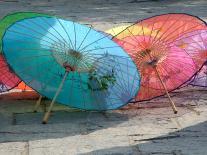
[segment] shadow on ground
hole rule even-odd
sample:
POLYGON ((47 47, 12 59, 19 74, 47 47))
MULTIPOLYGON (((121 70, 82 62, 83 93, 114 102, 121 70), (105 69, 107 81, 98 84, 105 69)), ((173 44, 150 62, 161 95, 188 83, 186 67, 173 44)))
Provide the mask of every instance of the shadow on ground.
MULTIPOLYGON (((41 124, 41 121, 46 110, 48 106, 41 106, 38 113, 32 113, 35 104, 35 100, 8 100, 6 97, 2 100, 0 100, 0 142, 21 141, 28 141, 46 139, 51 139, 60 138, 78 135, 86 135, 96 131, 105 129, 109 128, 126 127, 137 125, 142 125, 140 119, 145 119, 145 122, 159 121, 161 120, 169 122, 170 118, 177 117, 181 116, 192 111, 179 106, 179 113, 175 116, 169 106, 169 102, 166 97, 162 97, 146 102, 125 107, 121 110, 105 112, 106 113, 94 112, 75 111, 55 103, 54 111, 51 116, 48 124, 46 125, 41 124), (158 111, 156 108, 161 108, 158 111), (167 108, 162 108, 161 107, 165 107, 167 108)), ((204 99, 206 95, 206 89, 194 89, 185 88, 189 90, 182 89, 178 91, 171 94, 172 98, 176 104, 180 103, 185 104, 185 103, 197 106, 196 103, 205 104, 204 99)), ((42 102, 47 104, 51 102, 48 99, 42 102)))
POLYGON ((198 125, 188 127, 176 132, 173 132, 163 136, 146 139, 140 139, 140 137, 136 139, 136 135, 133 139, 135 144, 136 143, 141 143, 139 144, 138 144, 126 147, 117 147, 105 149, 97 150, 88 153, 78 154, 81 155, 92 155, 90 154, 99 155, 104 155, 109 154, 118 155, 122 155, 122 152, 125 152, 124 155, 128 155, 126 153, 127 151, 129 155, 135 154, 140 155, 172 155, 203 155, 207 153, 206 147, 207 141, 207 122, 202 122, 204 123, 196 124, 198 125))
POLYGON ((59 138, 77 135, 83 135, 88 134, 97 130, 105 129, 111 127, 115 127, 129 120, 127 114, 112 112, 103 113, 97 112, 92 112, 76 111, 72 112, 71 110, 64 107, 58 108, 58 104, 53 110, 58 109, 54 112, 53 112, 47 125, 41 124, 42 117, 43 119, 44 112, 40 112, 36 113, 31 112, 34 106, 35 101, 27 100, 4 100, 0 102, 0 142, 21 141, 27 141, 45 139, 52 138, 59 138))

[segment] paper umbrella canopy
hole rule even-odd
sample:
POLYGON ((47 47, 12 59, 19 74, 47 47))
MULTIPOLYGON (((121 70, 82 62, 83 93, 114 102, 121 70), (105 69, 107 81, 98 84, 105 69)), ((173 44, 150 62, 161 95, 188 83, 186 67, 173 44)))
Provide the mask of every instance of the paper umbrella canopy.
POLYGON ((41 94, 62 104, 77 108, 88 110, 102 110, 115 109, 124 105, 134 98, 138 91, 140 82, 139 73, 134 63, 128 54, 118 45, 103 34, 96 31, 90 27, 62 19, 50 17, 34 17, 36 18, 25 19, 17 22, 8 28, 3 38, 3 52, 8 62, 17 75, 28 85, 41 94))
POLYGON ((3 56, 2 55, 1 53, 0 55, 0 72, 1 70, 0 79, 0 93, 8 91, 12 89, 18 85, 21 81, 20 80, 10 69, 3 56))
POLYGON ((207 87, 207 62, 205 62, 205 63, 201 69, 192 79, 192 81, 190 81, 190 85, 201 87, 207 87))
MULTIPOLYGON (((203 30, 202 29, 199 33, 201 34, 199 35, 194 34, 199 32, 196 31, 189 34, 187 34, 193 36, 189 38, 186 38, 186 42, 188 42, 192 44, 191 49, 187 49, 190 50, 192 50, 197 51, 201 49, 201 48, 206 49, 207 49, 207 32, 203 30)), ((194 86, 207 87, 207 62, 206 60, 203 66, 198 73, 194 76, 190 82, 190 84, 194 86)), ((198 59, 199 61, 201 58, 205 58, 207 60, 207 55, 207 53, 205 52, 200 54, 200 58, 200 59, 198 59)))
POLYGON ((128 27, 113 37, 113 40, 117 42, 123 49, 125 49, 135 62, 140 72, 141 76, 141 86, 135 101, 149 100, 158 96, 163 95, 168 91, 171 91, 179 87, 191 78, 201 68, 202 64, 206 61, 206 57, 201 56, 207 54, 207 50, 206 46, 197 46, 200 44, 193 38, 200 38, 199 41, 204 37, 203 33, 207 34, 206 33, 206 26, 205 22, 198 18, 190 15, 184 14, 163 14, 139 21, 136 23, 128 27))
MULTIPOLYGON (((194 51, 201 53, 198 55, 194 55, 194 61, 198 62, 201 61, 200 63, 202 63, 204 58, 205 59, 207 60, 207 53, 205 52, 200 52, 198 51, 202 51, 202 49, 207 49, 207 31, 205 30, 197 30, 192 32, 184 34, 182 37, 182 39, 183 41, 181 46, 186 50, 189 51, 194 51), (190 46, 188 45, 191 44, 190 46), (187 45, 189 46, 186 46, 187 45)), ((185 85, 181 86, 184 87, 190 84, 190 85, 202 87, 206 87, 207 85, 207 74, 206 70, 207 65, 207 61, 205 61, 205 62, 198 72, 193 76, 191 80, 189 80, 185 85)))
POLYGON ((126 28, 130 26, 129 24, 125 24, 127 25, 123 25, 112 28, 105 31, 106 35, 109 34, 110 34, 111 37, 115 36, 126 29, 126 28))
MULTIPOLYGON (((13 72, 9 67, 5 61, 1 53, 0 55, 0 68, 1 72, 0 79, 0 93, 3 92, 7 91, 14 88, 16 89, 27 90, 31 90, 31 88, 25 85, 23 81, 22 83, 21 81, 13 72)), ((46 16, 48 15, 32 12, 18 12, 10 14, 9 14, 0 20, 0 38, 2 39, 6 29, 11 25, 17 21, 22 19, 34 17, 39 16, 46 16)), ((0 54, 2 51, 2 43, 0 40, 0 54)))

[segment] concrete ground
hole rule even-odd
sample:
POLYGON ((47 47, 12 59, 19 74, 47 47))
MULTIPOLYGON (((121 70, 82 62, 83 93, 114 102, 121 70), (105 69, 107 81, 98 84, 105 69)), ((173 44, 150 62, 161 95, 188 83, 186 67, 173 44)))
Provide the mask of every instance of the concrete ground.
MULTIPOLYGON (((199 88, 188 87, 171 93, 172 98, 179 107, 179 113, 174 115, 168 105, 168 101, 166 97, 162 97, 140 105, 132 105, 120 110, 103 113, 73 111, 57 104, 48 125, 41 125, 41 119, 44 111, 47 106, 42 106, 37 113, 32 113, 35 101, 31 100, 14 100, 7 97, 1 97, 0 104, 0 155, 70 155, 74 154, 87 155, 123 155, 207 155, 207 99, 207 90, 199 88), (191 105, 195 111, 189 110, 187 105, 191 105)), ((0 17, 15 11, 31 11, 42 12, 56 15, 82 23, 93 25, 97 30, 103 30, 127 23, 131 23, 137 20, 158 14, 173 12, 179 12, 190 13, 200 17, 207 21, 207 0, 179 0, 159 0, 155 1, 151 0, 78 0, 74 1, 70 0, 35 0, 31 1, 27 0, 0 0, 0 17)))

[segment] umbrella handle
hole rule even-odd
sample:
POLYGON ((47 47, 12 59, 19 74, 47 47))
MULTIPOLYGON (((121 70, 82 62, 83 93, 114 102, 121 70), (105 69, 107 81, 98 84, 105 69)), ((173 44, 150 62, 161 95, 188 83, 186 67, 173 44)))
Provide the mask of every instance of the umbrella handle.
MULTIPOLYGON (((167 95, 170 102, 172 108, 174 112, 174 114, 178 114, 176 113, 178 112, 176 107, 173 101, 170 96, 166 87, 166 86, 161 78, 161 77, 156 67, 156 63, 154 66, 153 64, 153 68, 154 68, 157 75, 165 91, 166 95, 167 95)), ((152 61, 152 57, 150 53, 152 52, 150 50, 146 50, 146 51, 152 61)))
POLYGON ((178 112, 176 107, 168 92, 168 91, 163 81, 162 80, 160 75, 155 65, 154 67, 155 71, 164 89, 166 93, 166 95, 167 95, 170 102, 172 108, 174 112, 174 114, 178 114, 176 113, 178 112))
POLYGON ((33 112, 37 112, 37 110, 39 107, 42 100, 42 95, 40 95, 35 105, 34 110, 33 112))
POLYGON ((55 96, 54 96, 52 101, 50 105, 48 110, 44 116, 44 117, 42 121, 43 124, 47 124, 51 111, 56 100, 56 99, 58 96, 62 88, 67 76, 69 72, 67 69, 62 80, 55 94, 55 96))

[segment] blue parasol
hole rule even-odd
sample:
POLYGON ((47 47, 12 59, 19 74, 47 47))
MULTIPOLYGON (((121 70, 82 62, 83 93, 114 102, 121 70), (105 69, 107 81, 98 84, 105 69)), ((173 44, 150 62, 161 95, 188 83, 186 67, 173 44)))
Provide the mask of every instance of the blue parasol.
MULTIPOLYGON (((105 35, 96 31, 90 27, 85 26, 80 24, 53 17, 36 17, 19 21, 8 28, 3 37, 3 52, 7 60, 11 67, 22 80, 28 85, 41 94, 53 100, 47 114, 49 118, 49 113, 55 101, 68 106, 86 110, 96 110, 100 111, 105 110, 116 109, 126 104, 135 97, 138 91, 140 82, 140 77, 135 64, 127 53, 125 53, 123 49, 105 35)), ((47 122, 46 117, 43 122, 47 122)))

